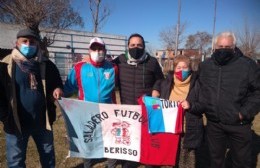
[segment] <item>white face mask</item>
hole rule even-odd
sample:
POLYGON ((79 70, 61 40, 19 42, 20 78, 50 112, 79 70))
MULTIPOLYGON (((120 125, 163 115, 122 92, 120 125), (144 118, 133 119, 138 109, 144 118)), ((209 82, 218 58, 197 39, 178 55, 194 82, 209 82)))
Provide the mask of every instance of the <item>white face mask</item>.
POLYGON ((103 61, 105 57, 103 52, 101 53, 92 51, 90 54, 91 58, 94 62, 102 62, 103 61))

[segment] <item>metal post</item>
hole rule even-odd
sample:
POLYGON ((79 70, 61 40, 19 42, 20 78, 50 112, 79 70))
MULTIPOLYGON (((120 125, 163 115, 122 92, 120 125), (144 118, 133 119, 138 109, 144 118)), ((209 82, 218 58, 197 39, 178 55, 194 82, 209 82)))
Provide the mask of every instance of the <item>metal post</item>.
POLYGON ((216 17, 217 2, 217 0, 214 0, 214 12, 213 25, 212 41, 212 48, 211 53, 213 53, 214 43, 215 31, 216 17))
POLYGON ((73 58, 74 56, 74 52, 73 39, 73 35, 71 33, 71 52, 73 58))
POLYGON ((175 57, 177 54, 178 50, 179 36, 180 21, 181 6, 181 0, 178 0, 178 18, 176 30, 176 34, 175 47, 175 57))

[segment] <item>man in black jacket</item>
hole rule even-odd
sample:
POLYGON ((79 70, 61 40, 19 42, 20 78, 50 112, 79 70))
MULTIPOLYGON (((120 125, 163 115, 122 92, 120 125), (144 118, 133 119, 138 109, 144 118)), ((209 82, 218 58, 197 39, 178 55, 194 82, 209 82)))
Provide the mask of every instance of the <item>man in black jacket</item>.
MULTIPOLYGON (((119 82, 120 98, 121 104, 128 104, 137 105, 139 97, 145 94, 151 96, 152 92, 153 86, 157 80, 164 78, 161 68, 156 58, 150 56, 145 50, 145 42, 143 37, 139 34, 132 34, 128 39, 128 52, 119 56, 117 59, 112 61, 118 65, 119 73, 119 82)), ((124 168, 137 167, 139 163, 127 161, 122 161, 122 167, 124 168)), ((108 167, 111 168, 116 167, 117 161, 112 159, 108 161, 108 167)))
POLYGON ((124 54, 123 54, 116 58, 113 62, 118 65, 119 73, 119 84, 121 104, 130 104, 134 105, 138 104, 137 99, 141 96, 145 94, 151 97, 152 93, 153 86, 157 80, 164 78, 161 68, 156 58, 149 55, 145 50, 145 42, 143 37, 139 34, 132 34, 128 39, 128 51, 124 54))
POLYGON ((260 82, 259 69, 254 61, 249 58, 244 56, 239 49, 235 47, 236 43, 236 38, 232 32, 222 32, 215 38, 214 51, 211 58, 205 61, 200 64, 198 73, 199 101, 191 103, 191 107, 197 109, 197 111, 205 112, 207 119, 207 125, 206 130, 211 160, 211 168, 223 168, 227 146, 227 139, 229 142, 232 161, 232 167, 241 168, 251 168, 251 143, 252 139, 251 128, 251 123, 255 116, 260 110, 260 82))
POLYGON ((17 37, 16 46, 12 51, 12 53, 4 58, 0 64, 0 85, 2 90, 0 94, 0 119, 3 123, 6 137, 6 154, 8 167, 25 167, 26 151, 29 138, 31 135, 36 144, 40 157, 41 167, 55 168, 55 159, 53 139, 52 125, 56 117, 54 101, 62 95, 62 82, 57 67, 47 58, 42 55, 39 46, 39 41, 40 39, 38 33, 30 29, 23 29, 18 32, 17 37))

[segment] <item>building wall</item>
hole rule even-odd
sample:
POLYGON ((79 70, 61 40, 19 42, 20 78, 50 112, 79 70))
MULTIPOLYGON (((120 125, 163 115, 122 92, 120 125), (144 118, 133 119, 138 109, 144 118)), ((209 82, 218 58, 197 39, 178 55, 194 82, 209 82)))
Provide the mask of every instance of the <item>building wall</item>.
MULTIPOLYGON (((175 56, 174 51, 175 50, 157 50, 155 55, 158 61, 163 69, 163 72, 166 73, 169 71, 171 71, 174 69, 173 64, 173 60, 175 56)), ((193 70, 197 70, 197 65, 198 67, 199 62, 201 62, 201 56, 198 49, 178 49, 178 55, 185 55, 189 57, 190 57, 191 61, 191 65, 193 70)))
MULTIPOLYGON (((52 41, 53 37, 55 37, 52 44, 47 48, 49 52, 49 57, 58 67, 64 81, 69 71, 75 63, 81 60, 84 56, 88 54, 89 42, 93 37, 99 37, 103 39, 106 45, 107 53, 113 58, 125 52, 126 48, 127 38, 126 36, 97 33, 86 32, 84 31, 64 30, 54 33, 49 30, 41 30, 41 37, 49 37, 52 41)), ((11 49, 15 46, 16 36, 17 32, 25 27, 18 25, 13 25, 0 23, 0 49, 11 49)))

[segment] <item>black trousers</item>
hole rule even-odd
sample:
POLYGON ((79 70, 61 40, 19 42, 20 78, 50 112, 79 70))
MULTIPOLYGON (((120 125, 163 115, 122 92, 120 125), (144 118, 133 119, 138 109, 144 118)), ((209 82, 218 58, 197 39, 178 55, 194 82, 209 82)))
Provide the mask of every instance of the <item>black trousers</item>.
POLYGON ((141 164, 137 162, 123 160, 109 159, 108 160, 108 168, 116 168, 118 164, 121 164, 121 167, 124 168, 136 168, 140 166, 141 164))
POLYGON ((232 165, 233 168, 251 168, 251 159, 252 155, 251 150, 252 152, 252 137, 251 124, 243 125, 227 125, 225 124, 208 121, 207 124, 206 129, 206 133, 208 142, 211 161, 211 168, 224 168, 225 164, 225 157, 227 148, 227 144, 229 145, 231 157, 232 165))

